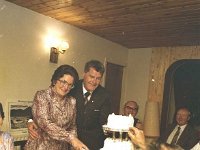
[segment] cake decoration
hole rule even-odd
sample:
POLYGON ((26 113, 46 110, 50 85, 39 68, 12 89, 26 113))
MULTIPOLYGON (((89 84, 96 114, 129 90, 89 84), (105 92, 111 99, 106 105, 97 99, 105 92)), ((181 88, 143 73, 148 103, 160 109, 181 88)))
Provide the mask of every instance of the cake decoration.
POLYGON ((105 134, 107 137, 104 142, 104 147, 99 150, 112 150, 110 149, 119 150, 134 150, 134 147, 132 143, 129 139, 128 135, 128 131, 130 127, 133 127, 134 123, 134 118, 130 115, 128 116, 116 115, 113 113, 108 116, 107 123, 106 125, 103 125, 103 129, 105 134))

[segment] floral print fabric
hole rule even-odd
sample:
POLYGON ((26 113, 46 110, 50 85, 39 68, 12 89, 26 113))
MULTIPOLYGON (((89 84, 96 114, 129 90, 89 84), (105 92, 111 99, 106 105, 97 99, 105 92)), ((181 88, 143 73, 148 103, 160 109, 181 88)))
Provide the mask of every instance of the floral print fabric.
POLYGON ((37 92, 34 99, 32 109, 33 119, 39 128, 38 129, 38 133, 39 131, 40 138, 34 140, 30 138, 28 140, 25 147, 26 150, 69 150, 70 146, 70 142, 73 138, 77 136, 76 129, 75 121, 76 119, 76 100, 72 97, 65 97, 64 100, 59 100, 56 94, 52 89, 52 87, 48 88, 50 89, 39 91, 37 92))
POLYGON ((14 140, 12 136, 8 133, 6 132, 0 131, 0 135, 1 139, 0 144, 0 150, 14 150, 14 140))

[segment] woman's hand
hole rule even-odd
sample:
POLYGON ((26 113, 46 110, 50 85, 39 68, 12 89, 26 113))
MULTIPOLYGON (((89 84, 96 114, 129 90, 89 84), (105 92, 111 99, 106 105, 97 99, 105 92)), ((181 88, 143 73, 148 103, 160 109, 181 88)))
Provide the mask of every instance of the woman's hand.
POLYGON ((37 132, 37 128, 38 128, 36 124, 33 122, 28 122, 27 124, 29 135, 32 139, 36 139, 39 138, 39 134, 37 132))
POLYGON ((71 142, 72 145, 75 150, 89 150, 87 146, 84 144, 78 139, 77 138, 73 138, 71 142))
POLYGON ((145 137, 144 134, 142 130, 138 129, 135 127, 131 127, 129 130, 128 134, 131 139, 132 142, 137 145, 143 150, 147 150, 146 149, 145 137))

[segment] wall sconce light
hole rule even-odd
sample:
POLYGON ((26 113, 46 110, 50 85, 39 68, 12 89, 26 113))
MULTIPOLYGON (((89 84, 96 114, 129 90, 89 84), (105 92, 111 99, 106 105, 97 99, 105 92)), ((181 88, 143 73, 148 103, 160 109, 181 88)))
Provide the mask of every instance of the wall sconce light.
POLYGON ((64 54, 67 49, 69 48, 69 44, 66 42, 62 42, 57 46, 52 46, 50 49, 50 60, 48 60, 52 63, 57 63, 58 61, 58 57, 59 53, 64 54))

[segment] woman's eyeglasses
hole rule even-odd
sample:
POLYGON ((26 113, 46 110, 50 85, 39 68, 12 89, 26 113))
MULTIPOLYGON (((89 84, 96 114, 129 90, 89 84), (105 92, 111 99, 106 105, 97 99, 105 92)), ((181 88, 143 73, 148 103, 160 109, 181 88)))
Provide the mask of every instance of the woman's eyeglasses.
POLYGON ((67 81, 63 80, 57 80, 60 82, 61 86, 65 86, 63 87, 67 86, 69 89, 73 89, 74 88, 74 84, 69 84, 67 81))

